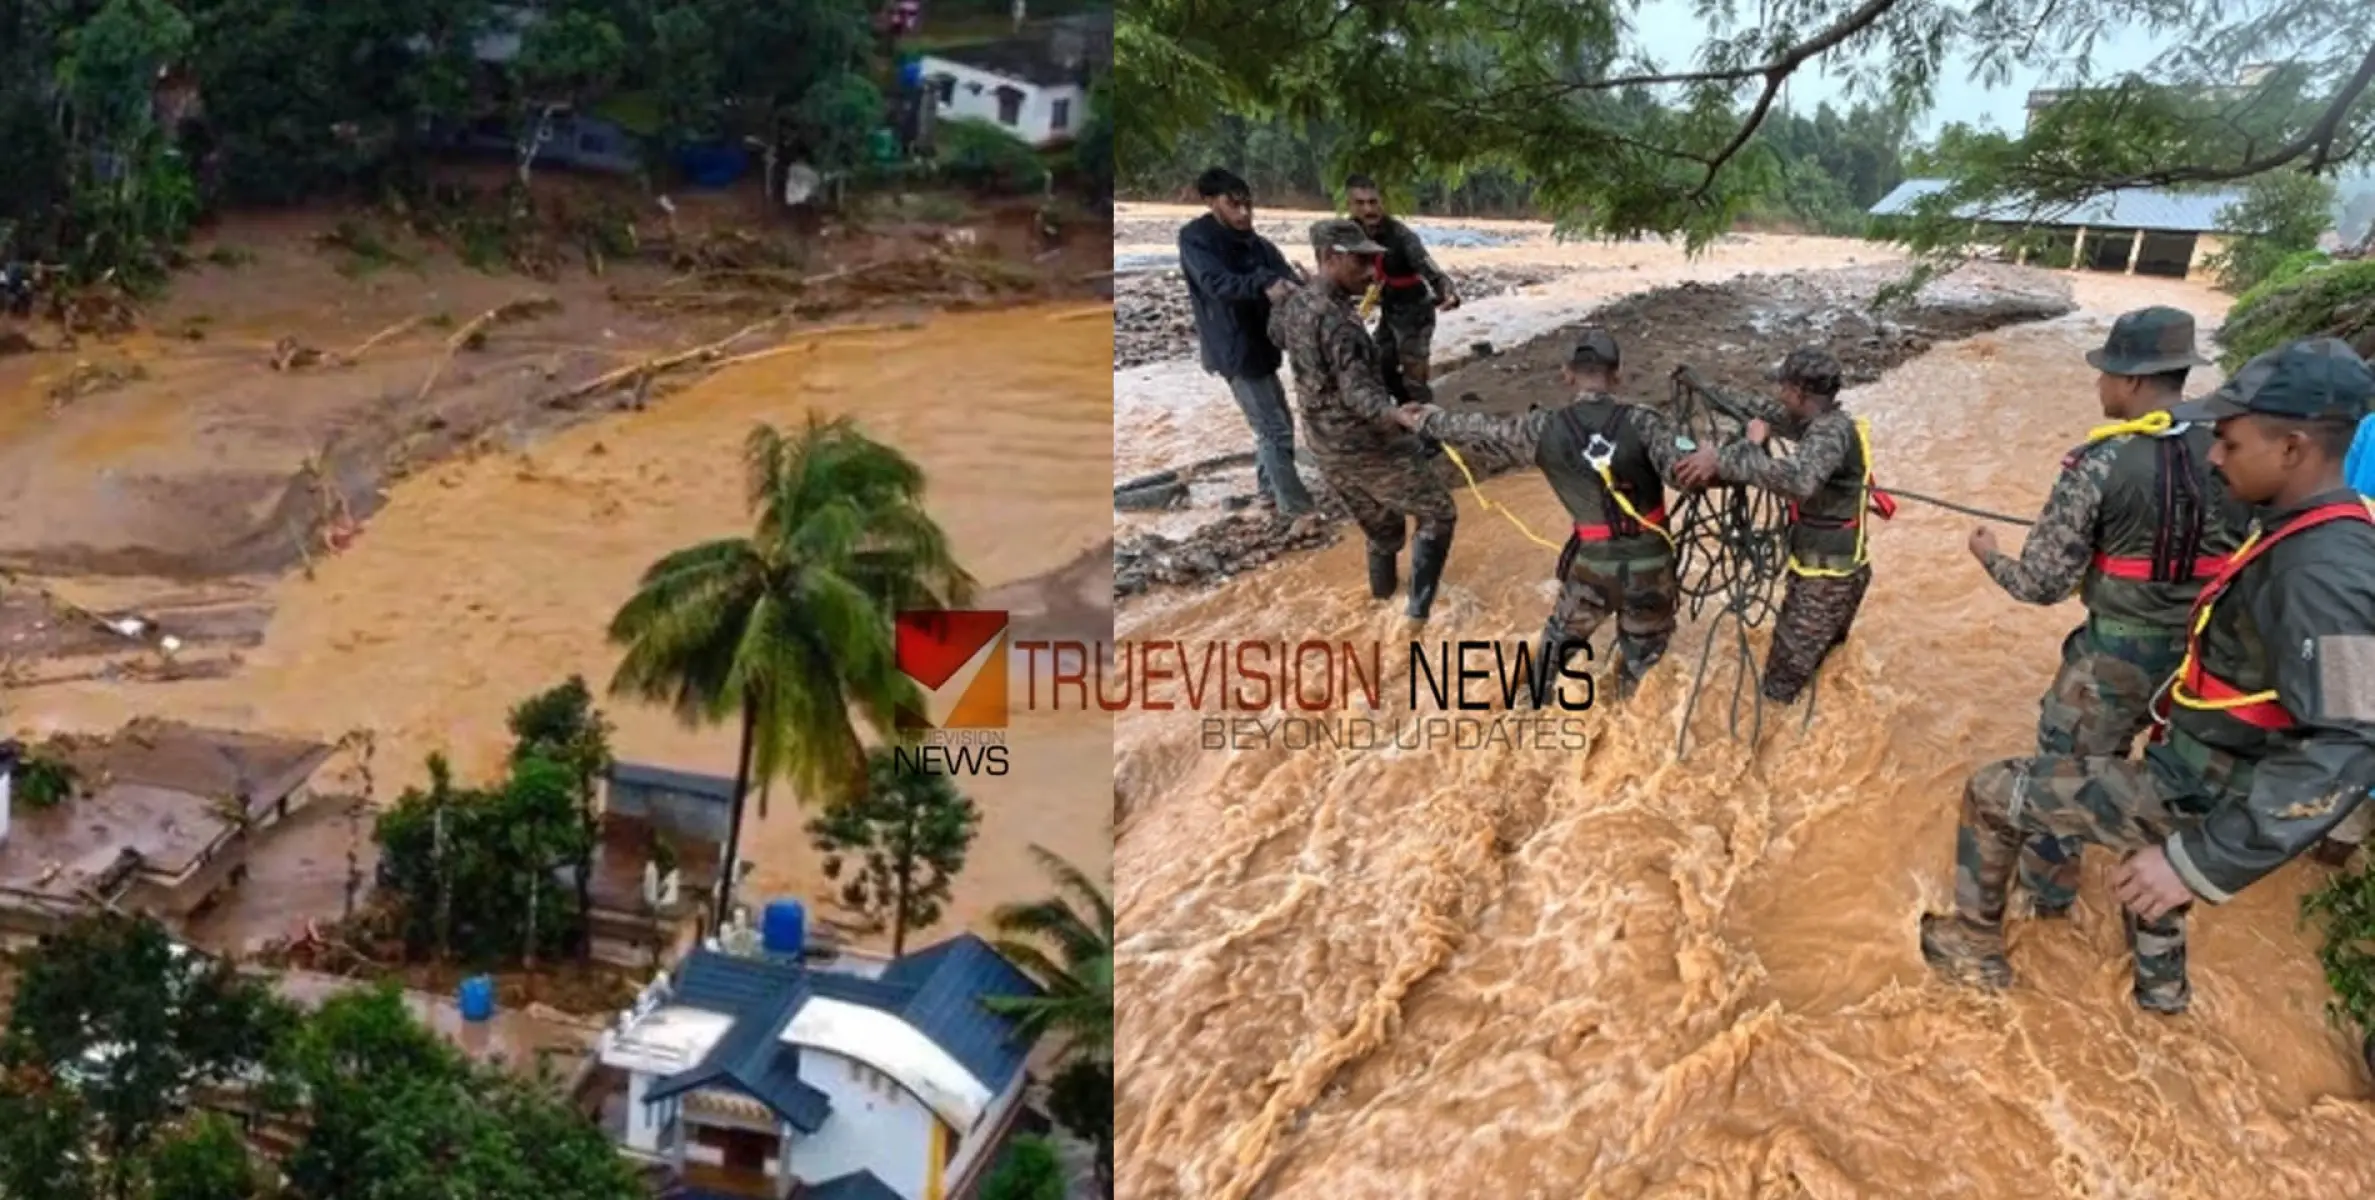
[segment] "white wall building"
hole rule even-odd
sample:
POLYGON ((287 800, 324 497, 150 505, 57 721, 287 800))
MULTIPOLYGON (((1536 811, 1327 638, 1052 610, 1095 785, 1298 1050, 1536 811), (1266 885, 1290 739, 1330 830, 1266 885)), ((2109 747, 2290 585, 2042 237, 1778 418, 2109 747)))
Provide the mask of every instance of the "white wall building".
POLYGON ((920 58, 925 79, 936 94, 936 118, 941 121, 970 120, 994 125, 1037 148, 1073 140, 1085 121, 1090 47, 1078 34, 1061 31, 941 50, 920 58))
POLYGON ((741 957, 704 948, 687 957, 672 979, 658 980, 600 1041, 600 1060, 628 1077, 622 1153, 675 1164, 687 1186, 809 1200, 946 1200, 971 1194, 1021 1107, 1029 1043, 980 1002, 988 996, 1040 994, 1037 986, 977 937, 964 935, 891 961, 821 970, 790 957, 741 957))

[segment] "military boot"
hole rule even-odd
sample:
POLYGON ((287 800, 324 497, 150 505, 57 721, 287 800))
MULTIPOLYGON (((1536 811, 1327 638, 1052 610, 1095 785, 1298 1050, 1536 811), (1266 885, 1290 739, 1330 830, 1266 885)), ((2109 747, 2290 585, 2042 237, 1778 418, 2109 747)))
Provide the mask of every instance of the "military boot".
POLYGON ((1451 539, 1447 536, 1440 537, 1420 536, 1412 542, 1412 575, 1406 612, 1414 621, 1424 621, 1428 618, 1446 560, 1451 539))
POLYGON ((1389 600, 1394 594, 1398 585, 1398 549, 1387 550, 1372 544, 1367 548, 1367 564, 1369 584, 1373 598, 1380 601, 1389 600))
POLYGON ((2123 910, 2122 915, 2128 945, 2134 958, 2134 998, 2139 1007, 2165 1015, 2181 1015, 2189 1009, 2190 989, 2186 960, 2186 944, 2179 925, 2176 933, 2142 927, 2133 914, 2123 910))
POLYGON ((1925 914, 1920 917, 1919 942, 1922 955, 1932 969, 1953 980, 1969 983, 1990 990, 2003 990, 2012 984, 2012 973, 2005 952, 2001 930, 1986 930, 1951 914, 1925 914))

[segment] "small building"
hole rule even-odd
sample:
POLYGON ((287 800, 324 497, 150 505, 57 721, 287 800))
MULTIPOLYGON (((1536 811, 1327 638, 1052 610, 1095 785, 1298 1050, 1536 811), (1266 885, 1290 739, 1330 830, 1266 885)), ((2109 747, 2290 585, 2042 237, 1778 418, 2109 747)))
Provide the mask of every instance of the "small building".
MULTIPOLYGON (((1983 208, 1966 204, 1953 212, 1955 218, 1972 221, 1978 234, 2041 231, 2046 235, 2044 248, 2017 253, 2017 261, 2051 267, 2187 278, 2200 274, 2206 259, 2224 249, 2225 239, 2218 231, 2222 211, 2242 199, 2236 191, 2181 192, 2169 189, 2122 189, 2078 203, 2002 204, 1983 208)), ((1947 189, 1948 181, 1915 178, 1904 182, 1868 210, 1875 218, 1910 215, 1919 200, 1947 189)))
POLYGON ((86 792, 41 811, 0 812, 0 935, 42 935, 92 909, 113 906, 150 913, 177 932, 217 895, 243 878, 253 844, 313 799, 311 782, 335 748, 317 743, 143 719, 106 739, 63 739, 50 753, 75 768, 86 792))
POLYGON ((734 797, 734 779, 629 762, 616 762, 605 779, 604 814, 640 822, 665 835, 694 842, 724 844, 730 832, 734 797))
POLYGON ((745 957, 711 948, 697 949, 604 1033, 597 1052, 602 1066, 625 1078, 623 1112, 607 1125, 629 1157, 669 1163, 687 1188, 732 1195, 937 1200, 970 1195, 1023 1110, 1029 1040, 982 1002, 989 997, 1039 995, 1037 986, 978 937, 964 934, 892 961, 843 955, 815 964, 794 955, 745 957))
POLYGON ((937 98, 936 120, 973 120, 997 126, 1030 145, 1044 148, 1073 140, 1085 122, 1088 87, 1094 74, 1109 67, 1111 56, 1110 12, 1053 22, 1019 36, 986 43, 936 50, 920 59, 927 86, 937 98))

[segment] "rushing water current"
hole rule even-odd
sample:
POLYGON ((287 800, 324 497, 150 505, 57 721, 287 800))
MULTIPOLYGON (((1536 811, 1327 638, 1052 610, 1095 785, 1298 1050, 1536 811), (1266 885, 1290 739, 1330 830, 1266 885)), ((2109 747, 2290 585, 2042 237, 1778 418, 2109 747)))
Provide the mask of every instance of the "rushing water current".
MULTIPOLYGON (((1198 713, 1128 712, 1116 722, 1116 772, 1126 805, 1115 856, 1120 926, 1119 1193, 1135 1200, 1400 1197, 2359 1197, 2375 1195, 2375 1114, 2354 1046, 2321 1012, 2329 993, 2295 906, 2325 869, 2297 863, 2193 923, 2193 1011, 2170 1020, 2137 1009, 2103 855, 2091 853, 2075 921, 2011 926, 2016 989, 1996 999, 1934 982, 1915 949, 1915 914, 1949 903, 1955 809, 1968 770, 2033 745, 2036 704, 2079 607, 2025 608, 1999 593, 1963 548, 1972 519, 1910 503, 1876 534, 1876 578, 1853 637, 1823 673, 1813 725, 1770 716, 1756 745, 1724 736, 1734 659, 1720 647, 1681 762, 1675 736, 1707 623, 1690 621, 1635 702, 1586 712, 1582 748, 1206 749, 1198 713)), ((2212 330, 2225 301, 2197 284, 2079 275, 2078 315, 1943 344, 1844 399, 1870 421, 1882 480, 2000 511, 2034 513, 2064 452, 2100 419, 2083 354, 2118 311, 2158 302, 2188 306, 2212 330)), ((1122 612, 1122 638, 1392 640, 1407 636, 1398 610, 1368 601, 1357 536, 1196 594, 1154 594, 1122 612)), ((1429 637, 1531 639, 1550 603, 1552 556, 1462 493, 1461 523, 1429 637)), ((1483 488, 1540 529, 1556 528, 1557 504, 1530 472, 1483 488)), ((1242 439, 1235 411, 1216 393, 1205 411, 1216 439, 1242 439)), ((1172 438, 1186 418, 1175 406, 1137 404, 1172 438)))

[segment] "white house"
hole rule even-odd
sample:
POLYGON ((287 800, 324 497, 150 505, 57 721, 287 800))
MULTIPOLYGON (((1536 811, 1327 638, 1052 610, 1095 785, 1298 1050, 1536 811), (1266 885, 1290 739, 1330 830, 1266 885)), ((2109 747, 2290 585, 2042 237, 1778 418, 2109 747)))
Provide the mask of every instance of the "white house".
POLYGON ((788 957, 744 957, 711 949, 695 950, 670 979, 662 978, 601 1038, 599 1059, 628 1078, 622 1153, 675 1165, 685 1185, 716 1193, 826 1200, 942 1200, 969 1195, 1021 1108, 1029 1047, 1009 1019, 988 1011, 985 997, 1039 995, 1037 986, 976 936, 964 935, 892 960, 822 969, 788 957))
POLYGON ((1077 31, 1059 29, 1045 33, 935 51, 920 58, 924 77, 937 96, 935 115, 939 121, 972 120, 994 125, 1039 148, 1073 140, 1086 119, 1087 85, 1092 46, 1077 31))

